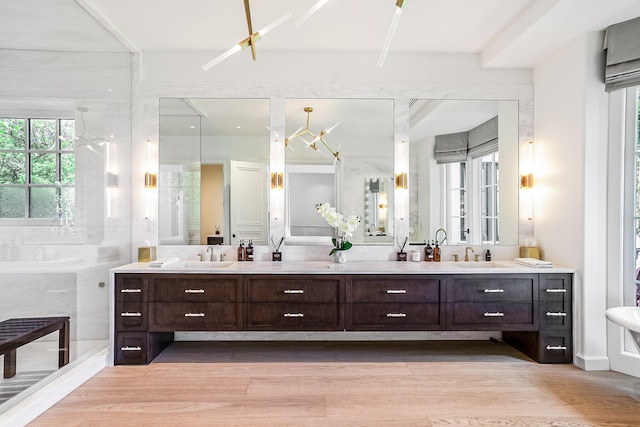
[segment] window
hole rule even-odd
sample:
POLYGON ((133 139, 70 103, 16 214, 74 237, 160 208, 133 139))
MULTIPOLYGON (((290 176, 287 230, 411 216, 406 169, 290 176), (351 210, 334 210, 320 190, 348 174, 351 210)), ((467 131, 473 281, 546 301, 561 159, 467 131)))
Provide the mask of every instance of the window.
POLYGON ((446 181, 447 207, 447 227, 451 232, 451 244, 466 243, 468 230, 467 221, 467 162, 458 162, 442 165, 446 167, 446 181))
POLYGON ((498 188, 499 176, 499 170, 498 151, 479 158, 468 160, 464 162, 450 163, 442 165, 445 169, 445 193, 447 197, 447 209, 445 214, 447 219, 447 229, 451 230, 450 237, 451 244, 499 244, 499 192, 498 188))
POLYGON ((635 119, 628 121, 628 126, 633 127, 634 167, 634 183, 633 188, 634 192, 633 215, 633 225, 635 234, 635 238, 633 239, 635 259, 635 272, 634 276, 635 282, 635 297, 636 305, 640 307, 640 88, 637 88, 628 90, 632 95, 632 102, 626 107, 632 109, 631 113, 635 119))
POLYGON ((480 184, 481 198, 481 232, 483 244, 496 244, 499 242, 498 223, 498 170, 498 153, 496 152, 480 158, 481 166, 481 180, 480 184))
POLYGON ((0 219, 66 219, 73 218, 75 197, 75 121, 67 119, 17 118, 0 118, 0 219))

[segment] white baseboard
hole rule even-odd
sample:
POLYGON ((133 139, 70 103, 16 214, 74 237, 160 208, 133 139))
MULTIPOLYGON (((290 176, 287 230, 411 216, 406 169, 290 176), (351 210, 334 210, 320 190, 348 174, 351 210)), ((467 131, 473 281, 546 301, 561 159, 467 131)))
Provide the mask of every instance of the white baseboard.
POLYGON ((575 365, 582 369, 587 371, 610 370, 609 358, 605 356, 599 357, 585 357, 582 355, 575 355, 575 365))

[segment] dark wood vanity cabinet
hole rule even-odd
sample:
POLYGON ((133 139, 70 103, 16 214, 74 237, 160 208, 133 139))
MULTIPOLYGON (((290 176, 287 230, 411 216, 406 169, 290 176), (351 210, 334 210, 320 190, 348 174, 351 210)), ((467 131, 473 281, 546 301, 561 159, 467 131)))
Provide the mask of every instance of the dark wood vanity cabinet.
POLYGON ((206 274, 149 274, 150 297, 152 302, 149 308, 149 331, 168 331, 239 330, 243 329, 242 298, 242 280, 241 276, 206 274))
POLYGON ((306 275, 291 275, 281 276, 265 275, 263 276, 249 276, 247 282, 246 305, 246 322, 248 330, 272 330, 285 331, 308 330, 344 330, 344 276, 324 275, 320 276, 306 275))
POLYGON ((449 277, 447 288, 447 324, 449 330, 534 330, 538 328, 539 314, 537 309, 538 295, 538 274, 512 274, 484 274, 482 275, 453 275, 449 277))
POLYGON ((382 275, 354 275, 347 278, 347 330, 406 330, 441 330, 445 328, 444 307, 441 303, 444 299, 446 276, 437 276, 395 275, 390 277, 382 275))
POLYGON ((503 340, 521 351, 540 363, 572 363, 573 358, 572 339, 572 274, 539 274, 538 315, 541 323, 536 331, 509 331, 503 332, 503 340))
POLYGON ((555 273, 507 274, 446 274, 440 275, 418 274, 239 274, 115 273, 115 364, 147 364, 173 340, 173 331, 439 331, 460 331, 471 330, 502 331, 502 339, 540 363, 572 363, 572 275, 555 273))

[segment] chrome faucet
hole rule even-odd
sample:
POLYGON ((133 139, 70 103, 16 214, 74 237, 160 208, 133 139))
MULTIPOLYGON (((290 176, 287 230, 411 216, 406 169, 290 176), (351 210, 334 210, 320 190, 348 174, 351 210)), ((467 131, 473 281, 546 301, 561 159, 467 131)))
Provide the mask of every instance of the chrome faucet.
POLYGON ((206 252, 210 252, 210 261, 214 261, 213 256, 214 258, 214 252, 213 254, 214 249, 213 246, 209 246, 208 248, 207 246, 206 252))
POLYGON ((469 246, 468 246, 466 247, 465 248, 465 261, 468 262, 469 260, 469 252, 467 251, 471 250, 471 252, 475 254, 475 252, 473 248, 469 246))
POLYGON ((435 236, 435 241, 438 242, 439 245, 443 245, 441 244, 446 241, 447 237, 446 229, 440 228, 436 231, 435 236), (438 234, 441 232, 445 233, 444 234, 444 238, 440 241, 438 239, 438 234))

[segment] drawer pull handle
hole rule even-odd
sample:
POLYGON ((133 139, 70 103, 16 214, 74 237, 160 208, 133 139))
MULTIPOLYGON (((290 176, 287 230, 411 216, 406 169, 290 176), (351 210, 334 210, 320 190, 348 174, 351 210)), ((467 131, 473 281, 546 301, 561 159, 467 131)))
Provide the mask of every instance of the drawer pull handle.
POLYGON ((285 294, 304 294, 304 290, 300 289, 286 289, 282 292, 285 294))
POLYGON ((505 291, 502 289, 484 289, 483 293, 502 293, 505 291))
POLYGON ((546 316, 567 316, 567 313, 565 312, 548 312, 547 311, 546 316))
POLYGON ((485 312, 484 315, 484 317, 504 317, 504 313, 500 312, 485 312))
POLYGON ((143 315, 139 312, 122 312, 121 315, 121 317, 140 317, 143 315))
POLYGON ((405 318, 407 317, 406 313, 387 313, 387 318, 405 318))
POLYGON ((140 293, 143 291, 140 289, 121 289, 120 292, 123 293, 140 293))
POLYGON ((185 313, 184 317, 205 317, 205 314, 203 313, 185 313))
POLYGON ((139 346, 134 346, 136 347, 128 346, 124 346, 119 349, 122 351, 140 351, 143 349, 139 346))
POLYGON ((203 289, 186 289, 183 291, 187 294, 202 294, 206 291, 203 289))
POLYGON ((284 317, 289 318, 303 318, 304 316, 304 314, 302 313, 284 313, 284 317))
POLYGON ((546 289, 545 293, 565 293, 568 291, 565 289, 557 288, 559 289, 546 289))
POLYGON ((565 346, 555 346, 547 345, 546 348, 546 350, 567 350, 567 347, 565 346))
POLYGON ((407 290, 403 289, 389 289, 385 292, 388 294, 406 294, 407 292, 407 290))

